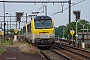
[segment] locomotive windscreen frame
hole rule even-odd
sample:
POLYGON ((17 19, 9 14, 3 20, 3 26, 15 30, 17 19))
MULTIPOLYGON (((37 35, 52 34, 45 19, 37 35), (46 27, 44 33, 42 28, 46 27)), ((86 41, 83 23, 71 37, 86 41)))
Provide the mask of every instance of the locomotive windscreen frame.
POLYGON ((52 25, 52 21, 50 17, 46 16, 39 16, 34 19, 35 23, 35 29, 40 29, 45 28, 45 29, 54 27, 52 25))

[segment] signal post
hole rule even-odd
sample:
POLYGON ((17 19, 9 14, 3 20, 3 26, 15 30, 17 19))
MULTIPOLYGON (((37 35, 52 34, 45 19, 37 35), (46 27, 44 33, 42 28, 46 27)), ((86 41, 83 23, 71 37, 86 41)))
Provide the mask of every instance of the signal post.
POLYGON ((2 44, 2 40, 4 36, 4 31, 2 31, 1 34, 1 42, 2 44))
POLYGON ((73 34, 74 36, 74 30, 70 30, 70 32, 72 36, 72 45, 74 45, 73 34))
POLYGON ((77 31, 77 21, 80 20, 80 15, 81 11, 79 10, 75 10, 77 11, 73 11, 74 16, 75 14, 76 26, 76 36, 75 34, 76 38, 76 48, 77 46, 77 40, 78 36, 77 31))
POLYGON ((17 38, 18 30, 16 28, 14 31, 14 38, 13 42, 17 42, 17 38))

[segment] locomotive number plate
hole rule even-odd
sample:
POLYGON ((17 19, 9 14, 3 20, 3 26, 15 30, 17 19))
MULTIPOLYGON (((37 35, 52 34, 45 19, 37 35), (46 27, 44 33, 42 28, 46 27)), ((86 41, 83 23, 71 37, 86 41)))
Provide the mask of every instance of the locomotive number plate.
POLYGON ((49 35, 47 34, 40 34, 40 38, 49 38, 49 35))

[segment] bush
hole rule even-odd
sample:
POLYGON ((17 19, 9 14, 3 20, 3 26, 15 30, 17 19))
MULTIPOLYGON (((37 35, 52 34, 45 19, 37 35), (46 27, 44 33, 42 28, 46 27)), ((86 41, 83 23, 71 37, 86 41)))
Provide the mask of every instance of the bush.
POLYGON ((6 42, 7 41, 10 39, 6 38, 6 42))

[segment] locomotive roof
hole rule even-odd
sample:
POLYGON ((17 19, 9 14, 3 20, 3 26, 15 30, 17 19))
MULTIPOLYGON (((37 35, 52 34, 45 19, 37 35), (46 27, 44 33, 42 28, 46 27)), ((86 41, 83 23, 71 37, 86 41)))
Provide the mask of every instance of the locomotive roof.
POLYGON ((46 20, 50 20, 52 19, 48 16, 36 16, 34 19, 34 20, 38 20, 42 19, 46 20))

